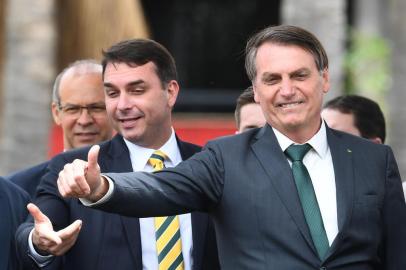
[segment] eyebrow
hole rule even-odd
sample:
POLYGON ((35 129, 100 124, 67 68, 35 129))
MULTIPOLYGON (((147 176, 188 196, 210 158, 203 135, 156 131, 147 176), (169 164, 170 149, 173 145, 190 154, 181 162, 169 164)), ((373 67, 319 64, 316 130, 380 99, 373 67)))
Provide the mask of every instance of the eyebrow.
MULTIPOLYGON (((132 81, 127 84, 126 83, 126 87, 131 86, 135 86, 145 83, 145 81, 141 79, 139 80, 132 81)), ((115 85, 109 82, 104 82, 104 86, 107 87, 115 87, 115 85)))
MULTIPOLYGON (((268 72, 264 72, 261 77, 262 80, 271 78, 276 77, 276 78, 281 76, 281 74, 280 73, 268 72)), ((298 74, 299 73, 305 72, 307 73, 311 73, 311 70, 309 68, 303 67, 289 73, 289 75, 290 77, 298 74)))
MULTIPOLYGON (((86 104, 84 105, 89 106, 99 106, 97 105, 105 106, 105 102, 104 102, 100 101, 102 102, 97 102, 86 104)), ((64 106, 83 106, 80 104, 76 104, 68 102, 66 102, 64 106)))
POLYGON ((300 68, 290 73, 290 76, 300 74, 298 73, 303 73, 310 74, 311 72, 312 71, 308 68, 304 67, 302 68, 300 68))

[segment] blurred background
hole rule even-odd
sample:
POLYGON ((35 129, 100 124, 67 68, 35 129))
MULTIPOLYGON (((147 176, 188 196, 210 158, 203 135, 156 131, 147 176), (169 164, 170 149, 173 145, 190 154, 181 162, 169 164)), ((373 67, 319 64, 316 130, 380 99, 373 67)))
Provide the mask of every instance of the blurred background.
POLYGON ((138 37, 154 39, 166 46, 176 59, 181 87, 181 93, 176 106, 174 127, 182 139, 201 144, 214 137, 236 133, 233 115, 237 95, 250 84, 244 72, 244 49, 247 38, 267 25, 290 24, 301 26, 313 32, 323 43, 329 56, 332 87, 325 100, 346 93, 360 94, 372 98, 380 104, 384 111, 387 122, 388 142, 393 148, 404 180, 406 173, 406 143, 402 142, 406 135, 406 105, 406 42, 406 0, 325 0, 321 1, 301 0, 100 0, 0 0, 0 175, 44 161, 62 150, 61 131, 52 124, 50 109, 52 86, 55 76, 68 64, 78 59, 92 58, 100 59, 102 50, 121 40, 138 37))

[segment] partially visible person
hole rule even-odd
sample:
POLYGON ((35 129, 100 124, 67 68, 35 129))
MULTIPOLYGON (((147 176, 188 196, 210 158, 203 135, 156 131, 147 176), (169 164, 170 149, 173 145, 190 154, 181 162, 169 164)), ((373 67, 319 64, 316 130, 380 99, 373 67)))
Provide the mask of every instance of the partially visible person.
POLYGON ((386 128, 384 115, 378 104, 374 101, 368 98, 357 95, 344 95, 335 98, 329 101, 323 106, 322 117, 325 120, 329 127, 335 129, 368 139, 376 143, 380 143, 381 144, 385 142, 386 132, 386 128))
MULTIPOLYGON (((102 66, 94 60, 80 60, 73 63, 63 70, 56 78, 53 89, 51 109, 53 118, 55 123, 62 128, 63 136, 63 144, 64 150, 68 150, 98 143, 110 139, 113 133, 113 129, 108 121, 104 99, 104 91, 102 77, 102 66)), ((16 184, 29 193, 31 197, 35 196, 36 189, 42 176, 45 174, 48 163, 48 161, 34 166, 11 174, 4 178, 16 184)))
MULTIPOLYGON (((384 115, 379 105, 374 101, 365 97, 357 95, 342 95, 344 96, 339 96, 327 102, 324 106, 321 114, 323 119, 324 119, 329 127, 338 130, 368 139, 376 143, 381 144, 385 143, 386 133, 386 127, 384 115)), ((406 201, 406 180, 402 184, 406 201)))
POLYGON ((266 123, 266 121, 260 106, 259 104, 255 102, 254 97, 254 93, 251 85, 250 87, 246 88, 243 92, 237 99, 237 102, 235 112, 235 118, 237 129, 237 134, 253 128, 263 127, 266 123))
POLYGON ((0 270, 16 270, 21 269, 15 251, 16 249, 14 241, 14 235, 17 228, 25 219, 27 215, 26 205, 29 201, 29 197, 27 193, 17 186, 1 177, 0 178, 0 215, 1 213, 0 222, 0 270))
MULTIPOLYGON (((57 184, 58 175, 66 163, 86 157, 89 147, 64 152, 52 159, 49 166, 50 170, 43 178, 38 190, 34 203, 28 206, 33 218, 21 225, 16 234, 19 250, 25 266, 42 266, 60 264, 61 269, 89 270, 93 269, 148 270, 164 269, 213 270, 219 269, 217 250, 213 226, 207 214, 196 212, 169 217, 165 220, 152 218, 132 218, 103 212, 83 207, 77 199, 64 199, 58 191, 57 184)), ((199 146, 182 141, 176 135, 172 126, 172 109, 175 104, 179 90, 176 67, 173 57, 162 45, 151 40, 136 39, 119 42, 106 51, 102 62, 107 114, 118 134, 112 139, 100 144, 100 170, 107 172, 151 171, 164 167, 173 167, 200 150, 199 146), (161 166, 155 165, 159 159, 161 166)))

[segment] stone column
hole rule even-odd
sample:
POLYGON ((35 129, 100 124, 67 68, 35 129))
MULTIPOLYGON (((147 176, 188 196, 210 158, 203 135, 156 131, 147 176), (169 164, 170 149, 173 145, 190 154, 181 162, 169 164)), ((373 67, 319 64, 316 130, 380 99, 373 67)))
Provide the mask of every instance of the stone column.
POLYGON ((345 51, 346 27, 346 15, 345 11, 346 5, 346 1, 342 0, 325 0, 321 1, 305 0, 284 0, 281 4, 281 13, 282 23, 294 25, 302 27, 312 32, 319 38, 326 50, 329 58, 329 64, 331 83, 330 92, 326 95, 325 100, 330 99, 342 93, 343 83, 343 73, 342 69, 343 55, 345 51))
POLYGON ((3 104, 1 114, 2 131, 0 137, 0 175, 44 161, 47 157, 48 135, 50 120, 50 108, 52 84, 55 75, 54 68, 55 43, 54 10, 54 0, 38 0, 34 1, 26 0, 9 0, 5 7, 5 42, 3 84, 3 104))
POLYGON ((388 7, 388 12, 387 17, 388 19, 385 30, 391 40, 392 58, 392 85, 388 97, 388 110, 389 114, 387 118, 387 127, 389 138, 389 142, 392 147, 398 162, 399 169, 403 180, 406 181, 406 127, 405 129, 406 121, 406 44, 406 1, 402 0, 393 0, 387 1, 388 7))

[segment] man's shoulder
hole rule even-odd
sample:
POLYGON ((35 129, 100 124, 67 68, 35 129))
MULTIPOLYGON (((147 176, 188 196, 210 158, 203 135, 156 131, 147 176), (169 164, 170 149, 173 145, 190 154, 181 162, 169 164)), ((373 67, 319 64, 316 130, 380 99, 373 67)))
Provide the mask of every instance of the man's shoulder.
POLYGON ((178 145, 181 151, 183 150, 187 150, 191 152, 197 152, 201 151, 202 147, 199 145, 192 143, 180 140, 181 139, 177 139, 178 143, 178 145))
POLYGON ((336 151, 341 148, 350 149, 353 155, 366 156, 370 159, 374 159, 379 160, 386 159, 387 155, 393 152, 390 146, 383 144, 379 144, 367 139, 360 137, 347 133, 333 129, 329 129, 327 137, 330 149, 335 149, 336 151))
MULTIPOLYGON (((10 205, 13 204, 19 204, 19 205, 24 207, 25 210, 25 204, 29 202, 29 196, 27 192, 26 192, 18 186, 11 182, 1 177, 0 178, 0 192, 3 193, 4 197, 6 198, 10 205)), ((17 206, 16 211, 18 208, 17 206)))
POLYGON ((46 171, 46 169, 49 163, 49 161, 45 161, 45 162, 35 165, 31 167, 20 170, 12 173, 4 177, 5 179, 10 181, 13 182, 16 180, 24 178, 35 178, 39 176, 37 175, 43 175, 46 171))
MULTIPOLYGON (((59 154, 52 158, 50 162, 53 164, 61 162, 66 163, 72 162, 72 161, 76 159, 80 159, 87 160, 87 155, 92 145, 88 146, 69 150, 59 154)), ((112 147, 125 147, 124 143, 121 136, 116 136, 110 140, 105 141, 98 144, 100 146, 99 157, 99 158, 104 156, 110 151, 112 147)))
MULTIPOLYGON (((348 145, 352 145, 355 147, 366 148, 381 149, 385 149, 389 147, 389 146, 383 144, 379 144, 365 138, 364 138, 357 136, 341 131, 329 128, 327 133, 328 135, 328 139, 333 137, 337 139, 337 140, 332 141, 340 144, 344 143, 348 145)), ((331 139, 330 139, 329 143, 331 143, 331 139)))
POLYGON ((219 137, 209 141, 206 145, 217 145, 236 148, 234 147, 240 147, 244 145, 249 145, 253 142, 257 140, 261 136, 265 129, 264 127, 260 128, 254 128, 243 132, 238 134, 235 134, 224 136, 219 137))

